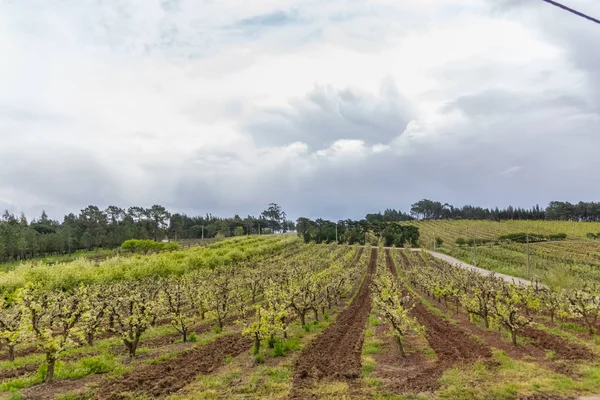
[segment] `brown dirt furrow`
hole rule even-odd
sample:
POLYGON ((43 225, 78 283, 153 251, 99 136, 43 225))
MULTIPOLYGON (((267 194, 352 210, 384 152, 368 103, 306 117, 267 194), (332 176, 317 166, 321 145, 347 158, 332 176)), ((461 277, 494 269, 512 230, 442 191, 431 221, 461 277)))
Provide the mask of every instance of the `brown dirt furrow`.
POLYGON ((30 373, 37 371, 39 367, 39 364, 30 364, 24 366, 10 369, 0 370, 0 381, 17 377, 30 373))
POLYGON ((210 373, 224 362, 226 355, 234 357, 247 350, 252 346, 252 340, 239 334, 232 334, 220 337, 214 341, 197 348, 185 352, 178 356, 159 363, 148 365, 125 374, 122 378, 106 381, 95 395, 93 399, 129 399, 132 395, 139 397, 159 398, 174 393, 196 379, 198 375, 210 373))
POLYGON ((343 379, 354 379, 360 376, 361 366, 361 356, 366 322, 371 309, 371 301, 370 284, 377 265, 377 251, 373 248, 367 274, 351 304, 339 315, 335 323, 327 328, 323 333, 302 350, 294 365, 294 373, 290 398, 304 399, 311 398, 317 398, 317 396, 309 393, 311 387, 320 379, 328 378, 343 379))
POLYGON ((586 347, 569 341, 559 336, 548 333, 532 327, 528 327, 521 330, 521 335, 534 340, 536 345, 544 349, 554 351, 558 357, 558 358, 567 360, 584 359, 594 359, 594 354, 586 347))
POLYGON ((103 378, 99 375, 93 375, 81 379, 71 380, 58 380, 51 383, 44 383, 27 388, 22 390, 23 398, 29 400, 54 400, 59 396, 66 393, 81 395, 81 398, 86 398, 86 393, 103 378))
POLYGON ((406 353, 406 357, 401 357, 399 353, 398 348, 391 335, 387 334, 389 326, 386 324, 374 328, 375 336, 382 339, 381 352, 372 356, 376 362, 376 369, 374 373, 375 377, 381 379, 386 390, 391 392, 400 394, 408 391, 415 392, 425 392, 434 391, 437 387, 437 380, 429 379, 429 371, 435 372, 434 367, 435 360, 427 359, 421 349, 425 343, 425 338, 417 336, 407 337, 404 344, 406 353))
MULTIPOLYGON (((397 383, 396 390, 400 392, 407 391, 415 392, 436 390, 439 386, 439 379, 445 370, 460 362, 471 362, 483 359, 490 359, 492 355, 491 348, 485 344, 475 341, 468 332, 433 313, 421 302, 417 300, 411 313, 425 329, 425 336, 431 348, 435 351, 437 358, 436 362, 421 369, 417 369, 408 374, 397 383)), ((389 249, 386 252, 387 266, 395 277, 397 277, 397 271, 389 249)), ((400 251, 403 262, 408 263, 408 258, 400 251)))
POLYGON ((528 343, 519 346, 515 346, 507 339, 503 339, 501 334, 496 330, 488 330, 481 326, 471 322, 466 314, 462 312, 452 314, 452 319, 456 320, 461 326, 464 329, 469 332, 474 336, 479 338, 492 348, 498 349, 503 351, 512 358, 520 360, 527 358, 542 361, 547 357, 544 351, 538 347, 528 343))
MULTIPOLYGON (((430 345, 437 354, 438 359, 447 360, 453 362, 463 360, 468 361, 476 359, 487 358, 492 356, 491 349, 486 345, 476 341, 465 330, 458 326, 451 323, 435 314, 419 301, 417 301, 413 312, 418 321, 426 328, 426 337, 430 345)), ((396 269, 388 249, 386 256, 388 266, 396 277, 396 269)))

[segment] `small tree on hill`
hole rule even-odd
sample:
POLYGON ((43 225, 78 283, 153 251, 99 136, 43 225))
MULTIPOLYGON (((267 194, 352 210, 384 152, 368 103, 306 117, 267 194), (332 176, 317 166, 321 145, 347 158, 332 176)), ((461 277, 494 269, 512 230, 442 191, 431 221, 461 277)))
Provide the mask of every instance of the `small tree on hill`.
POLYGON ((492 306, 491 320, 495 325, 503 327, 509 331, 513 345, 517 346, 517 335, 519 330, 533 324, 533 315, 527 311, 539 308, 539 298, 528 296, 528 291, 524 288, 508 283, 503 283, 501 287, 496 293, 492 306))
POLYGON ((81 288, 72 293, 62 291, 48 292, 39 285, 28 284, 18 292, 18 302, 22 305, 26 327, 36 338, 38 345, 44 352, 46 356, 47 371, 44 379, 48 382, 53 381, 56 362, 62 352, 75 343, 74 339, 83 339, 83 333, 77 326, 82 316, 85 312, 85 303, 81 300, 84 296, 81 292, 81 288))
POLYGON ((160 313, 160 306, 157 300, 156 283, 149 281, 137 281, 133 282, 126 282, 115 284, 111 286, 111 300, 109 307, 110 316, 113 323, 111 330, 119 335, 127 348, 130 357, 135 357, 141 335, 149 328, 160 313))
POLYGON ((23 312, 20 304, 10 305, 7 304, 4 298, 0 297, 0 340, 8 347, 8 358, 10 362, 14 361, 15 356, 14 353, 15 346, 22 341, 25 335, 21 328, 21 321, 23 312))
POLYGON ((403 296, 400 287, 394 278, 388 272, 378 274, 372 284, 372 290, 374 294, 374 302, 377 308, 379 315, 385 319, 390 325, 390 329, 398 347, 401 356, 406 357, 403 342, 404 337, 410 332, 423 333, 424 329, 414 318, 409 315, 413 305, 413 299, 409 296, 403 296))

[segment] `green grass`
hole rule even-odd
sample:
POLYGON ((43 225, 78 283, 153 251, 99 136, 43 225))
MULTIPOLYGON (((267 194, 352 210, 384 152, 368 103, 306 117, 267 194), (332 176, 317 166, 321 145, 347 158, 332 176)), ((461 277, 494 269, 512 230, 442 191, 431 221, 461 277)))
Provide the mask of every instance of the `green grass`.
POLYGON ((600 365, 586 365, 581 368, 582 379, 578 380, 553 372, 533 363, 511 359, 504 352, 496 350, 493 358, 498 362, 498 366, 489 366, 480 361, 473 365, 454 368, 446 371, 441 379, 442 387, 438 393, 439 399, 482 399, 515 399, 519 397, 538 393, 547 395, 566 396, 576 394, 596 394, 600 392, 600 365))
POLYGON ((422 347, 422 353, 429 359, 434 359, 437 357, 435 352, 432 348, 427 345, 426 345, 422 347))
POLYGON ((383 385, 383 381, 381 379, 370 377, 366 377, 365 376, 364 381, 369 387, 375 387, 377 388, 382 386, 383 385))
POLYGON ((234 369, 234 370, 219 374, 213 375, 208 375, 200 376, 198 380, 202 383, 203 387, 207 389, 222 389, 226 388, 232 384, 242 373, 240 369, 234 369))
POLYGON ((375 400, 428 400, 431 398, 430 397, 418 395, 416 394, 398 395, 389 393, 381 393, 379 394, 375 394, 373 398, 375 400))
POLYGON ((560 324, 563 329, 571 330, 572 331, 582 333, 587 333, 588 329, 576 323, 566 322, 564 322, 560 324))
POLYGON ((369 314, 369 326, 372 327, 380 326, 381 324, 381 322, 376 316, 371 314, 370 316, 369 314))
POLYGON ((57 395, 54 400, 87 400, 92 398, 93 396, 93 392, 89 391, 91 392, 79 393, 66 393, 61 395, 57 395))
POLYGON ((282 357, 286 356, 290 352, 298 350, 301 348, 300 343, 300 338, 291 338, 286 340, 287 339, 276 340, 273 348, 271 352, 272 357, 282 357))
POLYGON ((0 369, 5 370, 15 369, 21 367, 29 365, 42 363, 45 359, 45 356, 42 354, 34 354, 22 357, 18 357, 12 362, 8 361, 4 361, 0 362, 0 369))
POLYGON ((369 339, 371 340, 366 340, 363 346, 363 354, 377 354, 381 353, 382 349, 381 347, 382 347, 383 342, 379 340, 375 339, 369 339))
POLYGON ((24 400, 25 398, 23 394, 17 391, 15 391, 10 394, 10 397, 7 398, 7 400, 24 400))
POLYGON ((362 364, 361 373, 364 378, 369 377, 371 373, 375 371, 376 364, 375 360, 371 357, 367 356, 363 356, 362 359, 362 364))
MULTIPOLYGON (((103 374, 116 371, 123 368, 117 361, 113 355, 106 354, 84 357, 73 363, 64 362, 60 360, 57 361, 55 367, 55 380, 68 379, 79 379, 92 374, 103 374)), ((47 369, 45 361, 39 367, 36 373, 5 380, 0 385, 0 392, 4 392, 13 391, 29 387, 41 383, 46 375, 47 369)))
POLYGON ((14 391, 32 386, 40 383, 43 381, 43 377, 38 373, 37 374, 24 376, 11 379, 3 381, 0 385, 0 392, 7 392, 14 391))
POLYGON ((273 368, 269 368, 266 370, 266 374, 269 378, 275 382, 281 383, 286 382, 290 379, 291 375, 291 371, 289 368, 283 367, 275 367, 273 368))

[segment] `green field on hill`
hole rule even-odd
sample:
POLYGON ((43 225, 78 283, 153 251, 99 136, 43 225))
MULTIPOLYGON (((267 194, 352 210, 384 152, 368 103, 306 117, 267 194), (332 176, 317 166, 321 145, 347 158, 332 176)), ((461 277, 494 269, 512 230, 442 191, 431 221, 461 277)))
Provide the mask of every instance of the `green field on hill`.
POLYGON ((594 281, 600 281, 600 240, 592 238, 600 232, 600 223, 556 221, 504 221, 498 222, 488 221, 444 220, 442 221, 418 221, 412 223, 420 229, 420 246, 429 249, 434 247, 434 238, 438 238, 437 250, 479 267, 500 273, 525 278, 538 278, 547 283, 554 283, 564 287, 576 284, 574 277, 594 281), (513 234, 529 234, 530 244, 498 239, 503 236, 513 234), (539 237, 547 237, 563 233, 567 235, 564 240, 549 239, 537 241, 539 237), (468 243, 460 245, 456 243, 460 237, 468 243))

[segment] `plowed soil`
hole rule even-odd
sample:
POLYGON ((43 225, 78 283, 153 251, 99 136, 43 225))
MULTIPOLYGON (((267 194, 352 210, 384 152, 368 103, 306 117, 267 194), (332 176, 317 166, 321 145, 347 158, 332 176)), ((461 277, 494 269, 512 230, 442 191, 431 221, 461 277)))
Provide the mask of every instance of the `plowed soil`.
MULTIPOLYGON (((385 387, 386 391, 397 393, 405 392, 407 387, 411 387, 410 381, 417 376, 425 376, 424 371, 430 371, 436 361, 426 357, 422 351, 423 347, 427 345, 425 339, 416 335, 405 337, 403 345, 407 354, 406 357, 401 357, 396 344, 389 333, 389 326, 386 324, 374 328, 375 336, 382 341, 381 350, 379 353, 372 356, 376 363, 376 368, 372 376, 380 379, 385 387)), ((427 386, 435 387, 435 382, 429 383, 422 381, 414 385, 415 391, 428 391, 427 386)))
POLYGON ((526 327, 519 333, 523 336, 534 340, 536 345, 545 349, 554 351, 558 358, 567 360, 586 359, 593 359, 594 355, 588 348, 578 344, 570 342, 563 338, 531 327, 526 327))
POLYGON ((32 364, 10 369, 4 370, 0 370, 0 381, 13 378, 30 373, 34 372, 38 370, 39 366, 38 364, 32 364))
POLYGON ((227 355, 234 357, 250 348, 252 344, 252 340, 239 334, 232 334, 220 337, 214 341, 186 352, 178 356, 159 363, 148 365, 128 373, 121 378, 114 380, 108 380, 95 395, 93 399, 130 399, 132 394, 137 397, 159 398, 174 393, 193 381, 201 374, 208 374, 223 363, 227 355))
POLYGON ((316 395, 309 393, 312 386, 320 379, 328 378, 341 379, 354 379, 360 376, 361 366, 361 356, 366 322, 371 309, 371 301, 370 284, 377 265, 377 251, 373 248, 367 275, 360 287, 356 296, 352 302, 338 317, 335 323, 327 328, 323 333, 302 350, 294 365, 294 373, 290 398, 298 399, 319 398, 316 395))
POLYGON ((81 395, 81 398, 88 398, 84 396, 90 387, 95 385, 103 378, 99 375, 93 375, 81 379, 71 380, 58 380, 51 383, 44 383, 22 390, 23 398, 29 400, 54 400, 63 393, 77 394, 81 395))
MULTIPOLYGON (((420 302, 416 301, 412 314, 425 329, 425 336, 431 348, 435 351, 437 359, 434 364, 420 369, 418 368, 400 379, 395 388, 399 392, 431 392, 440 387, 439 379, 445 370, 460 362, 470 362, 483 359, 489 359, 493 356, 490 347, 477 341, 465 330, 436 315, 420 302)), ((397 271, 389 249, 386 252, 386 259, 388 267, 394 276, 397 277, 397 271)), ((400 251, 403 262, 409 262, 405 255, 400 251)))

